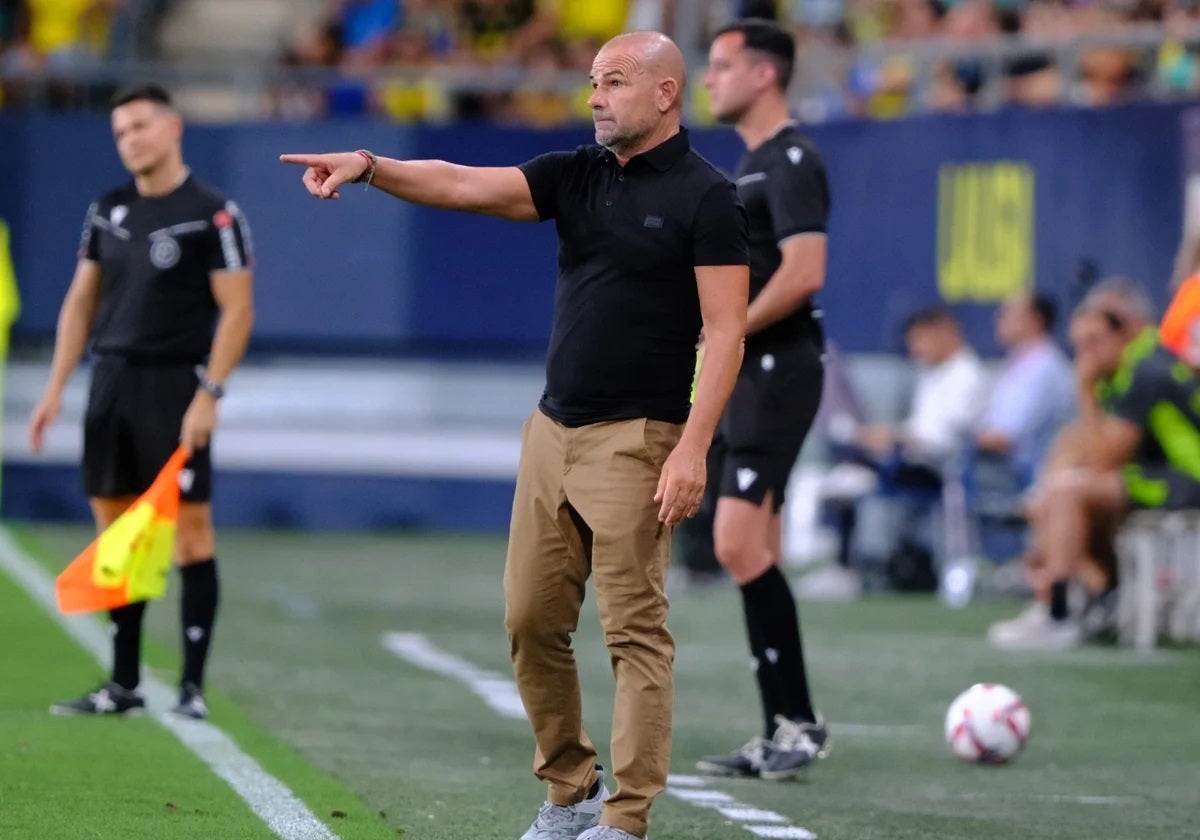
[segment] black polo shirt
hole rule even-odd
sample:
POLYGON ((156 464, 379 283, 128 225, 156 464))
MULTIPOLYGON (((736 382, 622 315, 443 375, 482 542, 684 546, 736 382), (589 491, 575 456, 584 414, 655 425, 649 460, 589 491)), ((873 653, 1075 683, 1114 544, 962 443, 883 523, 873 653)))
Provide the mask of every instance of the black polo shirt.
POLYGON ((682 131, 621 167, 610 151, 598 145, 542 155, 522 165, 539 218, 556 220, 559 242, 554 319, 547 360, 547 383, 539 408, 550 417, 571 428, 604 421, 644 417, 679 424, 687 419, 695 361, 695 345, 702 325, 695 266, 748 265, 746 216, 733 185, 690 147, 686 130, 682 131))
POLYGON ((252 261, 250 233, 246 220, 235 203, 191 175, 177 189, 164 196, 141 196, 132 182, 106 193, 89 207, 78 256, 101 265, 102 282, 91 342, 96 353, 167 362, 199 363, 209 355, 217 308, 211 289, 211 272, 245 269, 252 261))
MULTIPOLYGON (((782 260, 780 244, 797 235, 825 234, 830 205, 830 195, 825 167, 816 147, 790 123, 742 158, 735 173, 735 182, 746 209, 750 226, 750 297, 755 299, 779 268, 782 260)), ((747 338, 747 355, 762 353, 817 334, 813 323, 814 307, 810 300, 784 318, 747 338)))

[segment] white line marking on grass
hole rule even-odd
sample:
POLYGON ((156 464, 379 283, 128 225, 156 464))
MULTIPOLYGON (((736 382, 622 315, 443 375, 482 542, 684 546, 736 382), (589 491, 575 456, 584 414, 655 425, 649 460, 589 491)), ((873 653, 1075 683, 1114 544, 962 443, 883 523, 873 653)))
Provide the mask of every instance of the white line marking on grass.
POLYGON ((788 823, 787 818, 773 811, 755 808, 725 806, 715 809, 720 813, 730 819, 737 822, 770 823, 788 823))
MULTIPOLYGON (((482 669, 465 660, 436 647, 421 633, 387 632, 381 636, 381 645, 398 658, 442 676, 451 678, 463 684, 503 718, 527 720, 515 684, 512 680, 482 669)), ((739 802, 731 794, 706 788, 710 780, 694 775, 669 775, 665 794, 697 807, 713 810, 757 836, 787 840, 816 840, 817 835, 803 827, 778 824, 787 822, 787 818, 774 812, 739 802), (777 823, 771 826, 759 823, 777 823)))
POLYGON ((801 827, 787 826, 757 825, 753 826, 747 826, 747 830, 758 837, 769 838, 780 838, 784 840, 817 840, 817 835, 810 831, 801 827))
MULTIPOLYGON (((286 785, 266 772, 255 760, 241 750, 231 738, 213 724, 174 716, 165 711, 177 703, 177 691, 153 675, 147 673, 142 680, 142 688, 154 719, 173 734, 241 797, 281 840, 338 840, 337 835, 331 832, 286 785)), ((43 568, 25 554, 4 527, 0 525, 0 567, 79 644, 107 669, 110 661, 110 635, 97 619, 90 615, 64 616, 57 611, 53 579, 43 568)))
POLYGON ((465 685, 476 695, 501 716, 512 719, 527 720, 525 710, 516 687, 512 680, 497 674, 483 670, 469 662, 434 646, 424 635, 416 633, 387 632, 380 638, 383 647, 397 657, 439 675, 455 679, 465 685))
POLYGON ((680 787, 706 787, 712 779, 694 775, 688 775, 670 774, 667 781, 668 785, 680 787))

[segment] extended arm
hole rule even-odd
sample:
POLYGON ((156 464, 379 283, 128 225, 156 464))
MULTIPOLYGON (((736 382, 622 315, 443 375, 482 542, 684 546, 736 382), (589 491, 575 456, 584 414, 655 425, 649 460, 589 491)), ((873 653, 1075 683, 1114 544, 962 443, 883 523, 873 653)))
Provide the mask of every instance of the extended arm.
POLYGON ((370 174, 370 185, 404 201, 444 209, 478 213, 515 221, 538 221, 538 216, 526 177, 517 167, 470 167, 437 160, 405 161, 381 157, 375 159, 373 175, 369 171, 371 164, 366 156, 357 152, 324 154, 284 154, 281 161, 306 167, 303 181, 310 194, 324 199, 341 197, 339 188, 370 174))

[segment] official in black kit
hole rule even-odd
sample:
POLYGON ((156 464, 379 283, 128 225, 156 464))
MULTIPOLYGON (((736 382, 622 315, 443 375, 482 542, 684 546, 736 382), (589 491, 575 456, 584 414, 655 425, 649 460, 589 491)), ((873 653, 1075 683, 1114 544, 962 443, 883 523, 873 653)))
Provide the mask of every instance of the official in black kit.
MULTIPOLYGON (((198 719, 208 715, 203 696, 204 672, 219 597, 211 507, 212 473, 209 444, 225 382, 245 351, 253 319, 250 232, 238 205, 192 175, 182 160, 182 121, 163 87, 147 85, 119 92, 113 101, 111 119, 117 150, 133 181, 104 194, 87 210, 76 271, 60 313, 49 384, 29 423, 32 449, 43 449, 45 432, 59 414, 62 394, 72 371, 89 348, 95 359, 85 417, 82 475, 98 531, 103 531, 146 489, 181 442, 193 453, 181 477, 181 498, 175 552, 182 583, 181 620, 184 664, 176 713, 198 719)), ((77 699, 55 704, 50 710, 59 714, 120 714, 145 707, 139 691, 143 601, 113 610, 113 668, 110 681, 77 699)))
POLYGON ((825 167, 816 149, 789 118, 786 90, 794 68, 795 45, 791 36, 774 22, 750 19, 726 25, 715 37, 705 78, 714 117, 734 126, 748 148, 733 176, 749 220, 751 282, 745 355, 735 387, 715 435, 709 458, 710 504, 715 505, 713 541, 717 558, 741 589, 746 624, 764 716, 764 733, 730 754, 704 757, 697 766, 707 772, 778 780, 792 778, 828 750, 828 731, 812 707, 795 600, 782 570, 782 508, 788 479, 821 402, 824 337, 812 296, 824 285, 829 190, 825 167))

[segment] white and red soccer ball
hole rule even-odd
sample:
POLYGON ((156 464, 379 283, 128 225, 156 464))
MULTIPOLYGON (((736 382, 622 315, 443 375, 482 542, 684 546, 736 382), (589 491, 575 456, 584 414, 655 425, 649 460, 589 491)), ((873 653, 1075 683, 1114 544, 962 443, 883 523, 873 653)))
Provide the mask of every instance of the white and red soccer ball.
POLYGON ((1011 760, 1021 751, 1030 734, 1031 718, 1029 710, 1020 696, 1011 689, 1003 685, 991 683, 977 683, 961 693, 950 706, 945 721, 945 734, 947 742, 954 754, 965 761, 989 764, 1000 764, 1011 760))

